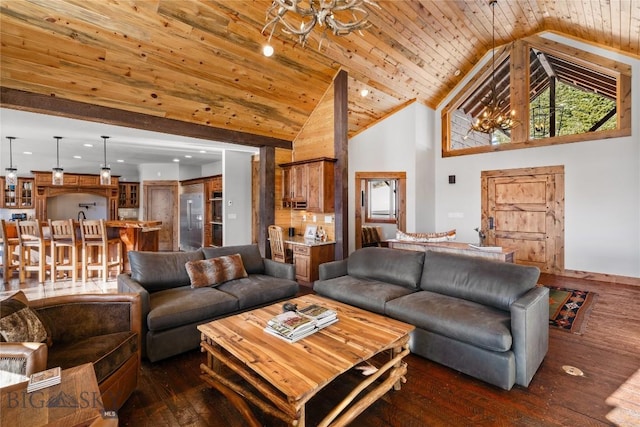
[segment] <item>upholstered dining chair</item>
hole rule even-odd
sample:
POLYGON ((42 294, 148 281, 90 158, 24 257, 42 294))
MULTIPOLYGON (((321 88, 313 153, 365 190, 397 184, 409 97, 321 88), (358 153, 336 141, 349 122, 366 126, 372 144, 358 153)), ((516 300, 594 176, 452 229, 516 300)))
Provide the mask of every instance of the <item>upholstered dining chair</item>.
POLYGON ((271 256, 272 260, 277 262, 288 263, 293 263, 293 252, 289 249, 287 250, 284 243, 282 227, 274 225, 270 225, 268 228, 269 240, 270 240, 271 256))
POLYGON ((3 282, 7 284, 13 272, 19 270, 19 257, 16 251, 19 245, 19 241, 17 235, 17 230, 13 227, 9 227, 5 220, 0 220, 0 237, 2 248, 2 264, 3 282))
POLYGON ((19 279, 20 283, 24 283, 28 275, 32 272, 38 272, 38 282, 44 283, 46 276, 46 257, 50 243, 50 239, 44 237, 42 223, 38 220, 26 220, 17 222, 20 259, 19 262, 19 279))
POLYGON ((73 282, 77 282, 80 257, 82 246, 81 242, 76 233, 76 227, 72 219, 62 220, 53 220, 49 219, 48 222, 51 241, 51 280, 54 284, 60 271, 69 271, 73 282))
POLYGON ((85 283, 87 279, 89 271, 99 271, 103 280, 107 281, 108 277, 109 269, 117 268, 116 276, 122 271, 123 267, 122 243, 119 237, 113 238, 109 238, 105 221, 101 219, 99 220, 81 220, 80 224, 82 243, 82 282, 85 283), (114 247, 114 252, 113 257, 111 251, 114 247))

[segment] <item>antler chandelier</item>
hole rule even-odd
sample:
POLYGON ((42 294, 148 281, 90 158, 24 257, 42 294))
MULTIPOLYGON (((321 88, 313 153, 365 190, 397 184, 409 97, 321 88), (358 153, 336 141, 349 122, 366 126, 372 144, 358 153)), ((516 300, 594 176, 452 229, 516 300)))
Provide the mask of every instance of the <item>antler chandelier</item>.
POLYGON ((284 33, 293 35, 298 37, 301 44, 305 44, 311 32, 317 24, 324 28, 332 31, 334 35, 342 36, 347 35, 354 31, 366 28, 369 24, 368 20, 369 12, 366 5, 379 7, 374 1, 370 0, 274 0, 267 11, 267 22, 263 28, 262 34, 271 26, 270 39, 279 23, 282 25, 284 33))
POLYGON ((515 109, 508 114, 503 113, 502 108, 503 100, 499 101, 497 98, 497 90, 495 78, 495 6, 498 0, 491 0, 490 5, 492 8, 492 76, 491 93, 488 101, 485 105, 484 109, 480 116, 472 123, 470 131, 475 131, 483 133, 490 134, 498 130, 507 132, 516 127, 519 123, 515 118, 515 109))

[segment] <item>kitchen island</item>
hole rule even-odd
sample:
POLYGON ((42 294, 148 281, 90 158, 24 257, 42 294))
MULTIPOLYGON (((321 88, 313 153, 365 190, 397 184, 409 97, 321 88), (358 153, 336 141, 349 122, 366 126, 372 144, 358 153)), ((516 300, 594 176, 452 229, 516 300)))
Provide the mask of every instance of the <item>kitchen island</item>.
POLYGON ((128 251, 158 251, 159 245, 159 232, 161 228, 162 221, 117 220, 106 221, 107 228, 111 235, 115 237, 116 233, 122 242, 123 265, 123 272, 130 272, 128 256, 128 251))

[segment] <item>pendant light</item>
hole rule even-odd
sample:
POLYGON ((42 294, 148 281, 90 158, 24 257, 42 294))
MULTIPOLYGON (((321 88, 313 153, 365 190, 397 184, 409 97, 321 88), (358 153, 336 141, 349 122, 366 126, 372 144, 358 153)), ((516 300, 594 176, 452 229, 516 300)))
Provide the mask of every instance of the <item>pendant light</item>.
POLYGON ((111 185, 111 168, 107 165, 106 148, 107 139, 109 139, 109 136, 100 136, 104 140, 103 144, 104 150, 104 163, 102 166, 100 173, 100 185, 111 185))
POLYGON ((492 9, 492 63, 491 86, 491 92, 489 98, 481 115, 475 119, 471 126, 470 132, 474 131, 487 134, 492 134, 497 131, 501 131, 507 134, 520 123, 515 119, 515 110, 512 110, 508 113, 503 111, 503 100, 499 100, 497 94, 497 88, 495 72, 495 7, 498 0, 490 0, 489 4, 492 9))
POLYGON ((54 139, 56 139, 57 149, 57 166, 54 168, 52 168, 52 185, 60 185, 60 186, 64 184, 64 174, 63 170, 60 166, 59 161, 59 142, 62 137, 58 136, 54 136, 54 139))
POLYGON ((13 167, 12 158, 12 141, 17 138, 10 136, 6 136, 9 141, 10 160, 10 164, 9 168, 6 168, 5 184, 8 188, 8 186, 17 186, 17 169, 13 167))

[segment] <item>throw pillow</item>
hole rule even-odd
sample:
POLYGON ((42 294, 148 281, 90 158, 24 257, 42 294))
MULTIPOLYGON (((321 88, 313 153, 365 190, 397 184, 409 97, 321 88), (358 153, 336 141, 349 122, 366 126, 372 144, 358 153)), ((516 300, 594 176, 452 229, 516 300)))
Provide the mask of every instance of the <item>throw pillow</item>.
POLYGON ((0 303, 0 336, 3 342, 45 342, 50 345, 49 339, 50 335, 44 323, 37 313, 26 304, 27 299, 23 292, 20 291, 0 303))
POLYGON ((233 255, 223 256, 209 259, 187 262, 185 266, 191 281, 191 287, 196 288, 210 286, 215 286, 231 280, 248 277, 248 275, 243 264, 241 254, 235 254, 233 255))

